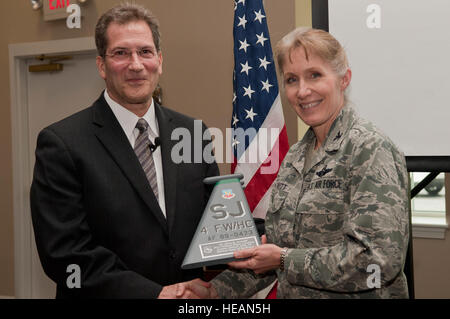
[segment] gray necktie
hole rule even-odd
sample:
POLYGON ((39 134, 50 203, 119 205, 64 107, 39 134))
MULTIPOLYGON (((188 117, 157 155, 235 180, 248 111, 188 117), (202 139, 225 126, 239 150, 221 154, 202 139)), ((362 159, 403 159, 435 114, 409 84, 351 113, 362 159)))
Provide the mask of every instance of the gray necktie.
POLYGON ((134 150, 143 169, 154 193, 156 198, 158 199, 158 191, 156 171, 154 162, 152 154, 149 147, 151 143, 149 137, 149 132, 152 133, 146 120, 141 118, 137 121, 136 127, 139 131, 139 134, 137 138, 135 143, 134 150))

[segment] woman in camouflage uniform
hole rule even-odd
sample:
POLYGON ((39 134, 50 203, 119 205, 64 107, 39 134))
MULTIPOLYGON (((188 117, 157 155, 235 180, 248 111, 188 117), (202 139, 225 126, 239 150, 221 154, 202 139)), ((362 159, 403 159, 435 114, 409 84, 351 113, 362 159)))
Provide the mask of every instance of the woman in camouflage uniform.
POLYGON ((337 40, 325 31, 299 28, 284 37, 277 45, 277 60, 282 74, 284 91, 291 105, 298 115, 310 128, 302 139, 291 147, 283 162, 272 188, 270 207, 266 217, 266 235, 261 246, 235 253, 235 257, 248 259, 229 263, 235 269, 225 271, 212 281, 212 294, 222 298, 249 297, 278 278, 277 298, 408 298, 406 278, 403 271, 408 242, 408 179, 404 156, 391 141, 369 122, 359 117, 347 101, 345 92, 351 80, 351 73, 344 50, 337 40))

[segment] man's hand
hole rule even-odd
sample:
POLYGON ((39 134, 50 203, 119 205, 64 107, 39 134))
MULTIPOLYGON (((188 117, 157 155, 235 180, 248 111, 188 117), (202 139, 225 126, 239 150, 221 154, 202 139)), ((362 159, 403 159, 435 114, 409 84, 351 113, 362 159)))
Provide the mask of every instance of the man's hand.
POLYGON ((195 279, 193 280, 163 287, 158 299, 202 299, 217 298, 217 294, 214 288, 210 283, 202 281, 201 279, 195 279))
POLYGON ((195 279, 188 282, 182 283, 184 286, 184 293, 180 290, 177 295, 177 298, 186 298, 186 296, 193 295, 201 299, 206 299, 217 298, 217 293, 215 289, 211 283, 203 281, 199 279, 195 279))

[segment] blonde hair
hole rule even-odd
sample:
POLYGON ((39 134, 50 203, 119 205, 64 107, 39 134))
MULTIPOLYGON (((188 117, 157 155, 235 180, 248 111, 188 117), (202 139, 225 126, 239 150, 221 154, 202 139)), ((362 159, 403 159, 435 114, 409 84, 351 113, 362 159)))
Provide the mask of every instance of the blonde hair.
POLYGON ((344 49, 338 41, 329 33, 323 30, 301 27, 295 29, 283 37, 276 45, 276 57, 280 72, 283 74, 283 68, 287 59, 292 62, 291 57, 292 50, 303 47, 305 51, 306 58, 309 59, 308 54, 314 54, 318 56, 330 65, 337 75, 343 77, 349 66, 347 57, 344 49))

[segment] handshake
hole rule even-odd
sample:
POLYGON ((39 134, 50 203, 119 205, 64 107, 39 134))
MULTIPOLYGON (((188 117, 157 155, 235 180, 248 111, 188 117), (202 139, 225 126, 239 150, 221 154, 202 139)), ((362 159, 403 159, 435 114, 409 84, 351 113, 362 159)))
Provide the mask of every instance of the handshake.
MULTIPOLYGON (((238 269, 248 269, 252 270, 257 274, 263 274, 269 271, 280 268, 283 248, 277 246, 273 244, 268 244, 266 236, 264 234, 261 238, 261 245, 251 248, 234 252, 234 257, 238 260, 228 263, 231 268, 238 269)), ((203 299, 218 298, 217 291, 211 283, 203 281, 199 279, 193 279, 195 280, 175 284, 168 286, 164 286, 158 298, 163 299, 203 299)))
POLYGON ((190 281, 179 283, 167 286, 164 286, 161 292, 158 297, 158 299, 207 299, 218 298, 217 292, 211 283, 203 281, 200 279, 195 279, 190 281))

